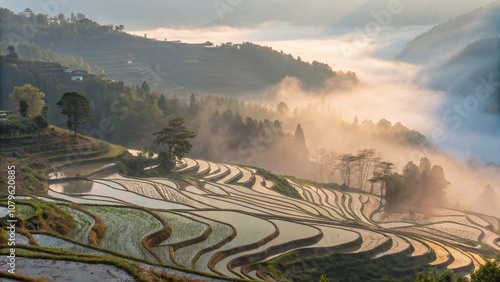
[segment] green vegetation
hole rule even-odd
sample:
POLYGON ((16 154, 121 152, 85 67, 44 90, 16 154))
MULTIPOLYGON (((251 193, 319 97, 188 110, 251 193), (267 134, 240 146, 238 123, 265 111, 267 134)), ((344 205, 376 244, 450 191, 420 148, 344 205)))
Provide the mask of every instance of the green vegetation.
MULTIPOLYGON (((15 214, 18 220, 16 227, 25 228, 28 230, 45 231, 65 236, 73 229, 76 224, 71 215, 55 203, 46 202, 35 200, 31 200, 27 201, 16 201, 18 209, 15 214)), ((6 198, 0 198, 0 205, 7 206, 8 203, 6 198)), ((6 222, 6 218, 0 220, 2 226, 9 226, 6 222)))
POLYGON ((133 257, 154 261, 156 260, 147 250, 143 245, 143 240, 152 233, 159 230, 163 227, 161 222, 147 212, 136 209, 108 207, 95 206, 91 206, 86 208, 94 213, 102 219, 104 226, 105 232, 99 243, 100 247, 133 257))
POLYGON ((74 130, 74 135, 76 139, 77 136, 77 128, 89 122, 91 119, 90 105, 87 99, 83 96, 75 92, 66 92, 62 97, 57 104, 61 110, 61 114, 68 116, 67 125, 70 130, 74 130))
POLYGON ((141 85, 146 75, 153 89, 165 89, 187 93, 198 90, 216 93, 232 94, 236 91, 244 92, 263 89, 288 77, 298 77, 306 87, 319 87, 329 80, 334 85, 352 84, 357 82, 356 74, 351 72, 333 71, 330 66, 315 61, 311 63, 305 62, 288 54, 247 42, 240 44, 227 43, 209 48, 204 44, 186 44, 152 40, 139 36, 134 36, 121 32, 122 28, 111 25, 101 25, 86 18, 65 20, 57 19, 53 20, 49 16, 41 14, 31 16, 24 14, 16 14, 2 7, 0 15, 5 20, 0 23, 0 29, 4 31, 8 40, 13 41, 18 38, 11 38, 10 34, 22 34, 27 21, 38 31, 30 41, 37 46, 19 46, 27 57, 55 61, 68 66, 73 60, 63 57, 59 59, 44 52, 59 53, 80 57, 89 65, 99 65, 113 79, 141 85), (153 70, 150 66, 157 66, 153 70))
POLYGON ((68 235, 68 237, 74 240, 79 241, 85 243, 89 243, 89 234, 91 230, 94 225, 95 221, 92 217, 85 213, 79 210, 75 209, 68 206, 61 206, 66 211, 72 216, 75 221, 75 226, 68 235))
POLYGON ((422 272, 418 274, 416 279, 415 282, 465 282, 469 281, 468 279, 463 276, 453 272, 449 270, 443 270, 431 269, 430 271, 426 273, 422 272))
POLYGON ((403 174, 391 173, 391 168, 383 169, 378 175, 374 175, 375 180, 379 180, 383 182, 382 186, 385 190, 385 196, 388 206, 394 207, 398 205, 440 205, 446 203, 446 190, 449 183, 445 177, 443 168, 437 164, 433 166, 428 158, 421 158, 419 167, 410 161, 403 169, 403 174))
POLYGON ((453 272, 449 270, 444 270, 432 269, 426 273, 423 272, 419 273, 415 281, 416 282, 478 282, 493 282, 500 281, 500 263, 497 261, 488 261, 483 265, 481 266, 470 275, 470 279, 460 274, 453 272))
POLYGON ((487 261, 485 265, 481 266, 478 270, 474 271, 471 275, 470 281, 473 282, 481 282, 500 281, 500 263, 497 259, 496 261, 487 261))
POLYGON ((159 152, 160 166, 161 168, 169 172, 175 167, 176 161, 181 159, 185 154, 189 153, 192 147, 192 143, 188 140, 196 136, 193 132, 188 130, 184 125, 184 119, 180 117, 176 117, 168 120, 168 126, 157 132, 152 134, 157 137, 153 141, 155 145, 165 146, 166 147, 159 152))
POLYGON ((272 189, 284 195, 286 195, 294 198, 301 199, 300 195, 294 187, 284 178, 264 169, 258 168, 257 169, 257 174, 274 183, 273 187, 270 189, 272 189))
POLYGON ((45 94, 43 93, 37 88, 29 84, 27 84, 20 87, 15 87, 9 96, 14 105, 19 105, 18 111, 22 117, 28 117, 33 118, 38 115, 40 115, 45 104, 44 98, 45 94))
POLYGON ((271 275, 281 281, 292 281, 296 282, 307 281, 317 281, 324 273, 329 277, 331 282, 352 281, 413 281, 417 274, 428 267, 424 264, 416 262, 419 261, 403 255, 392 255, 374 260, 368 255, 359 254, 355 255, 344 255, 336 253, 332 253, 326 256, 301 256, 292 252, 262 265, 271 275))
POLYGON ((85 62, 83 58, 79 56, 74 56, 58 54, 45 49, 41 48, 31 41, 26 43, 21 43, 17 44, 17 51, 20 57, 28 60, 44 62, 55 63, 65 66, 74 70, 83 70, 88 72, 92 72, 96 74, 103 74, 104 71, 97 65, 91 66, 85 62))
POLYGON ((320 278, 319 282, 329 282, 330 280, 327 276, 326 274, 323 274, 320 278))

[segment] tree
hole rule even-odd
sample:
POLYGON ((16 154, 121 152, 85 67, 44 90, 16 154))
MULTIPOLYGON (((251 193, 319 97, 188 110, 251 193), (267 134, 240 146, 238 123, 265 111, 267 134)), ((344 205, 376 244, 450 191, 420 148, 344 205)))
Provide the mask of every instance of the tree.
POLYGON ((91 119, 90 105, 87 99, 83 96, 75 92, 66 92, 62 97, 56 104, 60 109, 62 109, 61 113, 68 117, 67 125, 70 130, 74 130, 75 138, 77 137, 77 128, 82 125, 88 123, 91 119))
POLYGON ((473 282, 481 282, 500 281, 500 265, 499 261, 487 261, 486 264, 482 265, 480 268, 473 272, 470 276, 470 281, 473 282))
POLYGON ((40 114, 45 104, 44 98, 45 94, 35 87, 29 84, 24 85, 19 87, 15 87, 9 96, 14 105, 19 105, 18 111, 22 110, 21 109, 21 101, 25 101, 27 108, 22 108, 23 111, 26 110, 26 114, 22 116, 30 117, 34 117, 40 114))
POLYGON ((173 117, 168 120, 168 126, 157 132, 152 134, 157 137, 154 139, 153 143, 158 146, 162 145, 166 147, 165 149, 160 151, 159 157, 160 159, 160 166, 168 171, 170 171, 175 165, 176 160, 182 158, 186 154, 190 152, 193 144, 188 140, 196 137, 195 133, 189 130, 183 125, 185 121, 183 117, 173 117))
POLYGON ((365 149, 363 150, 358 150, 358 156, 357 164, 359 180, 359 189, 364 190, 368 177, 370 170, 374 170, 376 166, 381 159, 380 153, 377 153, 375 149, 365 149))
POLYGON ((446 190, 449 184, 449 183, 446 179, 443 168, 438 165, 434 165, 431 169, 427 175, 427 180, 428 188, 427 192, 425 196, 427 204, 431 204, 436 205, 442 204, 446 202, 446 190))
POLYGON ((289 111, 289 109, 287 105, 287 104, 282 101, 281 102, 277 104, 276 108, 278 112, 282 115, 286 115, 289 111))
POLYGON ((58 14, 57 18, 59 22, 59 24, 64 23, 66 23, 66 19, 64 14, 63 13, 59 13, 61 14, 58 14))
POLYGON ((320 281, 318 282, 328 282, 330 281, 326 274, 324 274, 320 277, 320 281))
POLYGON ((169 114, 169 106, 166 99, 164 95, 163 96, 162 94, 158 100, 157 105, 161 110, 165 116, 168 116, 169 114))
POLYGON ((19 57, 16 51, 14 46, 13 45, 9 45, 7 49, 8 49, 8 53, 6 57, 6 61, 9 62, 13 62, 18 60, 19 58, 19 57))
POLYGON ((194 95, 194 93, 192 93, 190 97, 189 104, 189 110, 191 115, 195 115, 197 114, 199 110, 199 106, 194 95))
MULTIPOLYGON (((458 274, 456 274, 449 270, 443 270, 431 269, 428 273, 420 272, 417 276, 415 282, 467 282, 468 280, 467 278, 462 276, 458 274)), ((480 280, 485 282, 494 281, 499 281, 497 280, 480 280)))
POLYGON ((305 137, 304 133, 300 124, 298 124, 296 128, 294 136, 295 136, 295 139, 299 144, 304 145, 305 145, 305 137))
POLYGON ((385 190, 385 192, 387 192, 387 188, 390 187, 392 172, 394 168, 394 164, 390 162, 386 161, 383 161, 378 163, 373 172, 372 171, 373 176, 369 181, 373 183, 380 183, 381 185, 381 196, 383 196, 385 190))
POLYGON ((343 154, 338 156, 338 162, 336 165, 336 169, 339 170, 341 176, 344 183, 348 187, 350 187, 351 183, 351 177, 354 172, 355 172, 357 167, 356 164, 359 158, 358 156, 354 156, 351 154, 343 154))
POLYGON ((150 93, 150 87, 146 81, 143 81, 142 85, 141 86, 140 91, 142 95, 146 95, 150 93))
POLYGON ((28 104, 25 100, 21 100, 19 104, 19 108, 18 110, 20 114, 22 117, 26 117, 27 115, 28 108, 28 104))
POLYGON ((86 16, 85 15, 81 13, 77 13, 76 16, 76 17, 78 20, 82 20, 86 18, 86 16))

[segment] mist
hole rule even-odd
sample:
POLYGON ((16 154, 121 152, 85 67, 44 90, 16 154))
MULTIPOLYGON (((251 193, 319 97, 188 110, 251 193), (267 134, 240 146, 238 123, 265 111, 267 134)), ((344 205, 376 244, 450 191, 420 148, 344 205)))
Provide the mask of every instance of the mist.
MULTIPOLYGON (((239 43, 248 41, 273 48, 308 62, 317 61, 329 64, 334 71, 351 71, 356 73, 360 81, 357 86, 333 87, 326 82, 321 89, 305 89, 297 79, 287 77, 279 84, 269 88, 258 95, 253 94, 246 96, 247 101, 256 102, 275 110, 277 103, 284 102, 290 110, 287 115, 271 114, 261 118, 276 118, 281 121, 286 132, 292 134, 299 122, 305 133, 307 149, 313 159, 319 158, 321 152, 330 151, 336 154, 353 153, 360 149, 374 148, 383 154, 384 158, 394 163, 399 172, 408 161, 418 163, 421 157, 428 157, 434 164, 441 165, 450 184, 447 192, 450 203, 490 214, 500 213, 500 208, 477 205, 477 199, 486 185, 490 184, 498 197, 500 193, 500 170, 498 166, 486 165, 487 162, 500 162, 497 131, 494 130, 500 119, 481 110, 473 111, 459 126, 450 123, 446 111, 451 106, 464 100, 453 96, 446 89, 438 90, 434 87, 429 87, 429 83, 421 74, 429 70, 429 66, 412 64, 393 59, 408 42, 431 27, 427 25, 408 26, 401 28, 386 26, 374 36, 367 36, 353 30, 340 29, 334 32, 308 26, 292 26, 279 22, 268 22, 255 29, 223 26, 193 29, 160 29, 134 32, 139 35, 147 33, 148 37, 194 43, 210 41, 216 44, 228 42, 239 43), (373 137, 374 132, 364 132, 364 129, 346 130, 345 124, 352 125, 355 119, 361 124, 366 121, 375 124, 382 119, 422 133, 432 145, 432 149, 417 146, 385 138, 373 137), (481 129, 471 130, 472 126, 481 129)), ((309 172, 298 173, 297 164, 289 163, 278 168, 275 164, 262 162, 253 164, 276 169, 279 173, 294 174, 326 182, 323 176, 309 172)), ((226 160, 231 160, 231 156, 225 155, 226 160)))

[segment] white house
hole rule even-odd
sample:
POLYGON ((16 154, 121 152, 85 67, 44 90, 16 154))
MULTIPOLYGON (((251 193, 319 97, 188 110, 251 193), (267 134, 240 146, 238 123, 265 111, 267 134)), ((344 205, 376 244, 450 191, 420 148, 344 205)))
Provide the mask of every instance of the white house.
POLYGON ((3 122, 8 120, 7 113, 6 111, 0 111, 0 122, 3 122))
POLYGON ((64 69, 64 73, 71 73, 74 71, 72 69, 68 68, 66 69, 64 69))
POLYGON ((83 77, 81 76, 72 76, 71 79, 73 81, 82 81, 83 79, 83 77))

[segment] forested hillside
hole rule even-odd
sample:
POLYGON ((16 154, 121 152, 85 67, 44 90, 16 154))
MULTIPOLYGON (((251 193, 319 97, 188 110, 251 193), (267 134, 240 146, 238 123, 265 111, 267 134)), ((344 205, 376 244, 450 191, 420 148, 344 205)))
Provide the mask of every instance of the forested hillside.
MULTIPOLYGON (((326 80, 351 84, 357 82, 356 73, 335 71, 330 66, 318 62, 308 63, 269 48, 249 43, 238 44, 228 43, 213 47, 209 41, 203 44, 184 44, 179 42, 159 41, 126 34, 123 26, 101 25, 80 15, 68 18, 63 15, 53 18, 46 15, 27 12, 16 14, 6 9, 0 9, 1 21, 0 26, 5 35, 3 39, 12 42, 29 41, 44 49, 63 54, 81 57, 91 66, 99 65, 110 78, 132 84, 140 84, 146 80, 153 89, 188 94, 192 91, 221 94, 237 94, 262 89, 279 82, 288 75, 299 78, 305 87, 321 87, 326 80), (28 24, 33 31, 29 37, 23 35, 28 24)), ((199 42, 205 42, 202 37, 199 42)))
POLYGON ((434 27, 427 32, 417 37, 406 45, 402 51, 398 54, 397 59, 425 66, 420 74, 419 79, 427 84, 431 88, 449 93, 449 98, 453 99, 476 93, 479 86, 484 85, 487 90, 485 95, 488 101, 482 109, 491 113, 498 113, 500 109, 500 93, 498 85, 500 69, 500 41, 499 37, 500 25, 500 1, 496 1, 488 5, 449 20, 434 27))
POLYGON ((464 48, 472 42, 486 38, 498 37, 498 33, 500 30, 500 1, 496 1, 486 6, 479 8, 473 11, 454 18, 435 26, 427 32, 417 37, 406 45, 404 49, 399 53, 398 58, 405 61, 422 64, 436 60, 441 60, 448 55, 452 55, 464 48))

